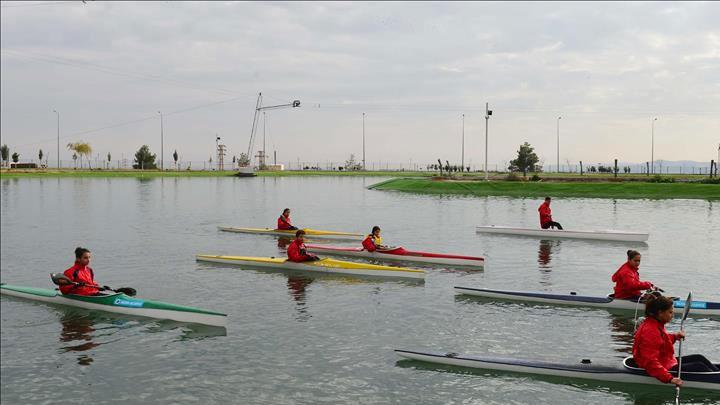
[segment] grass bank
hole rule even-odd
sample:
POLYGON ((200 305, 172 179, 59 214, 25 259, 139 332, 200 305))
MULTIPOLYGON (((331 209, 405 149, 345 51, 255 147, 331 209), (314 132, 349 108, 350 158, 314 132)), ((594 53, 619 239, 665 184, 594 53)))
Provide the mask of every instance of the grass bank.
POLYGON ((457 181, 421 179, 398 178, 372 185, 368 189, 397 191, 428 194, 459 194, 481 196, 500 196, 541 198, 546 196, 561 197, 606 198, 633 199, 637 198, 660 199, 695 199, 716 200, 720 199, 720 185, 714 184, 680 183, 613 182, 598 182, 588 183, 576 182, 568 183, 505 181, 457 181))
MULTIPOLYGON (((48 169, 15 169, 11 170, 3 169, 0 173, 0 178, 33 178, 56 177, 217 177, 234 176, 238 171, 192 171, 182 170, 178 171, 170 170, 162 171, 158 170, 84 170, 62 169, 58 170, 48 169)), ((298 170, 299 171, 260 171, 256 173, 260 177, 309 176, 337 176, 392 177, 400 174, 406 177, 428 177, 434 175, 433 173, 421 172, 379 171, 354 171, 350 172, 298 170)))

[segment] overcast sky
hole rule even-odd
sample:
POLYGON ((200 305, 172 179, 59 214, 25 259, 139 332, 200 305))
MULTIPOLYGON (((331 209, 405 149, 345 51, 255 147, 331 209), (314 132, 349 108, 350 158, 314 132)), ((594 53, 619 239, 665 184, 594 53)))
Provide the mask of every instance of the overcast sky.
MULTIPOLYGON (((128 157, 144 143, 157 153, 160 148, 158 109, 164 113, 165 161, 176 148, 182 160, 207 160, 214 150, 216 132, 234 156, 247 149, 256 95, 262 90, 266 105, 301 100, 302 108, 267 112, 267 150, 277 150, 279 161, 339 161, 362 154, 362 112, 366 112, 367 161, 428 163, 438 158, 460 163, 463 112, 465 116, 465 161, 477 165, 484 160, 485 101, 491 107, 489 158, 491 165, 511 160, 521 142, 530 141, 546 164, 555 164, 557 119, 560 115, 560 162, 649 161, 652 121, 655 116, 655 159, 708 161, 717 157, 720 123, 720 3, 518 3, 375 3, 97 2, 1 2, 1 140, 24 159, 36 158, 40 148, 56 160, 56 108, 61 117, 61 145, 84 139, 98 154, 128 157)), ((63 148, 60 159, 69 159, 72 154, 63 148)), ((255 151, 262 145, 262 124, 255 151)))

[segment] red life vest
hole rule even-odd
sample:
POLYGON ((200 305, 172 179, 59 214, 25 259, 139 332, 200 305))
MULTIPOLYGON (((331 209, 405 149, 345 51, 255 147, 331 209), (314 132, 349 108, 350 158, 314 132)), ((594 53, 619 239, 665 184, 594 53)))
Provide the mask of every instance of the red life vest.
POLYGON ((287 247, 288 260, 294 262, 302 262, 312 260, 314 256, 308 255, 305 251, 306 248, 304 243, 296 239, 287 247))
POLYGON ((643 290, 649 289, 653 287, 653 283, 640 281, 640 280, 638 271, 632 268, 628 262, 626 262, 614 273, 611 279, 615 283, 614 292, 614 297, 620 299, 634 298, 640 296, 643 290))
POLYGON ((369 252, 373 252, 377 250, 377 247, 375 243, 374 236, 375 235, 369 234, 362 242, 362 244, 363 248, 369 252))
POLYGON ((94 271, 88 266, 83 266, 76 262, 75 265, 64 271, 64 275, 70 279, 71 281, 85 284, 84 286, 66 285, 60 286, 60 290, 62 294, 86 295, 95 295, 100 291, 94 280, 94 271))
POLYGON ((291 223, 290 217, 285 217, 282 215, 278 218, 277 223, 277 229, 284 230, 289 230, 293 228, 293 226, 291 223))
POLYGON ((633 347, 633 357, 638 366, 644 368, 648 375, 652 376, 664 383, 669 383, 673 376, 668 370, 677 365, 677 360, 674 355, 674 349, 673 345, 677 339, 676 334, 668 334, 663 324, 651 316, 645 319, 636 332, 633 347))
POLYGON ((541 226, 542 226, 550 222, 552 222, 552 218, 550 205, 546 202, 543 202, 538 209, 540 216, 540 222, 541 226))

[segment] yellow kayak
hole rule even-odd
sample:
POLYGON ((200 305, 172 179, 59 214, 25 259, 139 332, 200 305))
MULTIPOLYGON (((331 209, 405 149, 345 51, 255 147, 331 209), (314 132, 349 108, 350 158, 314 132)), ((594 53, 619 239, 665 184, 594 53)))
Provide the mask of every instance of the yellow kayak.
POLYGON ((290 262, 286 258, 264 257, 231 256, 213 255, 197 255, 195 260, 199 261, 230 264, 251 266, 252 267, 275 268, 290 270, 296 270, 329 273, 382 277, 399 278, 424 279, 425 275, 425 271, 416 269, 369 264, 343 261, 325 258, 317 261, 307 262, 290 262))
MULTIPOLYGON (((305 228, 306 237, 311 238, 337 239, 346 240, 362 240, 365 235, 353 233, 319 230, 305 228)), ((273 235, 294 237, 297 230, 283 230, 268 228, 250 228, 218 227, 219 231, 242 233, 273 235)))

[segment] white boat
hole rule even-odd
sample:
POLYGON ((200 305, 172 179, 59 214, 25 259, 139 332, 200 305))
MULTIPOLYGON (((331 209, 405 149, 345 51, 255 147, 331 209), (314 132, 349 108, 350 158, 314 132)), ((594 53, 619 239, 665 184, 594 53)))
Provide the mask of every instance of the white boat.
POLYGON ((511 235, 530 236, 542 238, 565 239, 586 239, 615 241, 638 242, 647 242, 649 235, 648 233, 613 230, 567 230, 512 227, 506 226, 490 225, 488 226, 477 226, 477 233, 487 233, 511 235))
MULTIPOLYGON (((657 385, 666 387, 674 390, 674 385, 663 383, 653 377, 648 376, 643 369, 638 368, 631 357, 625 358, 621 364, 611 366, 607 365, 596 365, 590 359, 585 359, 579 362, 570 364, 496 357, 463 355, 456 353, 422 352, 421 351, 394 350, 400 356, 405 358, 438 364, 464 367, 469 368, 561 377, 610 382, 657 385)), ((707 390, 720 390, 720 372, 689 372, 683 371, 680 377, 684 380, 683 388, 693 388, 707 390)), ((715 366, 720 367, 720 363, 715 366)))
MULTIPOLYGON (((616 299, 609 295, 601 297, 593 296, 582 296, 572 292, 568 294, 555 294, 536 292, 497 290, 481 288, 459 287, 457 286, 453 288, 457 293, 504 301, 522 302, 542 304, 602 308, 610 310, 644 311, 644 304, 638 304, 636 300, 616 299)), ((693 316, 720 316, 720 302, 692 300, 689 313, 693 316)), ((676 299, 673 306, 678 309, 683 309, 685 305, 685 300, 676 299)), ((675 311, 676 316, 682 315, 682 311, 675 311)))
MULTIPOLYGON (((291 238, 294 238, 297 230, 285 230, 269 228, 230 227, 223 227, 221 226, 217 228, 221 231, 228 232, 254 234, 277 236, 283 236, 291 238)), ((306 232, 305 238, 310 239, 316 239, 320 238, 324 239, 345 240, 361 240, 365 237, 361 234, 333 231, 319 230, 306 228, 302 230, 306 232)))
POLYGON ((266 257, 229 256, 215 255, 201 255, 196 256, 196 261, 241 265, 252 267, 270 268, 288 270, 307 271, 314 272, 391 278, 402 279, 424 279, 426 271, 422 270, 399 267, 384 266, 362 263, 349 262, 325 258, 316 261, 300 262, 292 262, 284 258, 266 257))
POLYGON ((308 252, 312 252, 331 255, 355 257, 360 257, 368 259, 412 262, 460 266, 466 266, 480 268, 484 267, 484 258, 482 257, 432 253, 406 250, 402 247, 396 247, 370 252, 361 247, 348 247, 330 246, 307 244, 306 247, 308 252))

